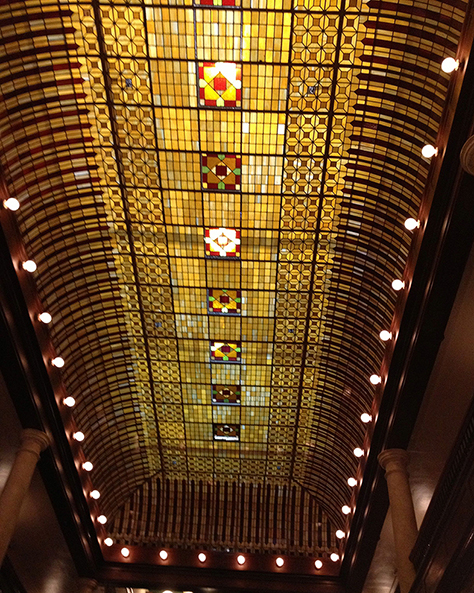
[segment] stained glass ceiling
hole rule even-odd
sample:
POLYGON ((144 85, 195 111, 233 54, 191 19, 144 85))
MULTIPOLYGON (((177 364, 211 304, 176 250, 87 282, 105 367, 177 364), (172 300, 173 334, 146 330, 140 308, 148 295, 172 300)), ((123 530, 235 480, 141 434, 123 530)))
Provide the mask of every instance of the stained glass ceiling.
POLYGON ((2 161, 10 193, 22 202, 17 218, 27 251, 38 263, 37 287, 43 304, 53 316, 50 338, 67 363, 61 373, 66 391, 75 398, 74 421, 84 434, 83 453, 94 465, 90 480, 101 492, 100 506, 109 518, 108 529, 116 541, 146 545, 197 546, 320 555, 337 549, 335 529, 348 527, 340 508, 352 498, 346 478, 358 474, 353 449, 363 444, 366 429, 359 415, 371 411, 374 391, 368 376, 379 371, 385 348, 377 334, 390 327, 397 296, 390 283, 403 275, 412 236, 402 225, 407 216, 417 216, 431 162, 420 155, 422 145, 435 142, 450 77, 438 68, 445 54, 454 55, 465 10, 465 2, 393 2, 350 0, 212 0, 164 2, 45 2, 29 0, 0 7, 8 71, 2 80, 3 112, 2 161), (215 530, 203 528, 211 515, 215 530))

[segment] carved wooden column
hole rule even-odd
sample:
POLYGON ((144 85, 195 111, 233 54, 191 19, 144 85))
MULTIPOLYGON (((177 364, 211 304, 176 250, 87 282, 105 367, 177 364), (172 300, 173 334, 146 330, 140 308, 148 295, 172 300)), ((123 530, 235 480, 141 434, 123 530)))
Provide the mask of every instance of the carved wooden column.
POLYGON ((474 136, 471 136, 466 142, 463 147, 460 154, 460 158, 461 164, 464 170, 470 174, 474 176, 474 136))
POLYGON ((41 452, 49 445, 49 438, 44 432, 34 429, 24 429, 21 436, 21 444, 4 487, 0 495, 0 566, 6 554, 11 539, 16 527, 22 504, 29 487, 33 473, 41 452))
POLYGON ((401 593, 408 593, 415 578, 415 569, 409 558, 418 534, 412 498, 408 478, 407 466, 408 456, 407 451, 400 449, 390 449, 380 453, 378 457, 379 463, 385 470, 389 496, 393 528, 398 576, 401 593))

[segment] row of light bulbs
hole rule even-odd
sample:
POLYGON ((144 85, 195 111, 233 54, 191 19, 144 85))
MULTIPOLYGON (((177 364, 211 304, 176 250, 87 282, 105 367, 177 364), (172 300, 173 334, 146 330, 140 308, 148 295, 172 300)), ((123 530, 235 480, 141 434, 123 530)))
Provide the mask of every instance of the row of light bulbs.
MULTIPOLYGON (((420 227, 420 221, 412 218, 407 218, 404 223, 405 228, 410 231, 420 227)), ((405 281, 396 278, 392 283, 392 288, 397 292, 406 287, 405 281)), ((372 385, 376 386, 382 382, 382 377, 376 374, 372 374, 369 379, 372 385)), ((392 333, 386 330, 382 330, 379 335, 380 339, 384 341, 390 340, 392 337, 392 333)), ((367 423, 371 422, 373 418, 371 414, 367 413, 362 413, 360 418, 363 423, 367 423)), ((364 456, 364 450, 357 446, 353 451, 354 456, 360 458, 364 456)), ((355 487, 359 482, 353 477, 349 477, 347 482, 350 487, 355 487)), ((341 508, 342 513, 346 515, 350 514, 352 509, 347 505, 343 505, 341 508)), ((336 531, 336 536, 340 539, 344 538, 346 534, 341 530, 336 531)))
MULTIPOLYGON (((197 556, 200 563, 204 564, 207 560, 207 556, 204 552, 200 552, 197 556)), ((285 561, 282 557, 276 557, 275 563, 278 568, 284 567, 285 561)), ((237 556, 236 560, 239 565, 243 566, 246 561, 246 557, 241 554, 237 556)), ((121 552, 122 556, 126 558, 130 557, 130 549, 126 547, 122 547, 121 552)), ((168 557, 168 552, 165 550, 160 550, 159 555, 162 561, 166 561, 168 557)), ((322 568, 323 564, 322 560, 318 559, 314 562, 315 569, 319 570, 322 568)), ((336 562, 339 560, 339 556, 337 553, 333 553, 329 556, 332 562, 336 562)), ((113 545, 113 539, 109 537, 104 540, 105 545, 109 546, 109 547, 113 545)), ((166 591, 163 593, 167 593, 166 591)))

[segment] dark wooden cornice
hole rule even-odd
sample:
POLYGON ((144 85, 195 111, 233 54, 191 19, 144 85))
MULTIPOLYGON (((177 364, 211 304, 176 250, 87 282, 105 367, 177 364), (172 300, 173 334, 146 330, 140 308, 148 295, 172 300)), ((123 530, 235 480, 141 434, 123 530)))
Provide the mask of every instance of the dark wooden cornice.
POLYGON ((105 582, 120 585, 126 583, 130 586, 136 586, 172 589, 197 593, 209 592, 209 582, 215 590, 227 591, 226 593, 286 593, 305 593, 309 591, 313 593, 344 593, 346 590, 338 577, 312 577, 305 575, 266 573, 250 571, 235 571, 172 566, 168 567, 158 567, 150 564, 122 563, 109 562, 99 571, 99 579, 105 582))

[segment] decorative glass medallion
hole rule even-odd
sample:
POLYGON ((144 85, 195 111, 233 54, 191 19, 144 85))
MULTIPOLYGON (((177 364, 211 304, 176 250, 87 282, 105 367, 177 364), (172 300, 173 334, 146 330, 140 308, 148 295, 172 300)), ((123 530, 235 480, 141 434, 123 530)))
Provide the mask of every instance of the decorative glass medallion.
POLYGON ((240 342, 225 342, 211 341, 210 346, 210 350, 211 362, 240 362, 241 358, 241 346, 240 342))
POLYGON ((214 424, 213 428, 214 434, 214 440, 235 441, 239 441, 240 431, 240 426, 233 424, 214 424))
POLYGON ((205 254, 209 257, 240 257, 240 231, 234 229, 218 228, 207 228, 205 231, 205 254))
POLYGON ((201 106, 220 107, 236 107, 241 105, 241 65, 228 62, 205 62, 199 65, 199 98, 201 106))
POLYGON ((241 390, 240 386, 236 385, 212 385, 212 402, 219 404, 238 405, 241 401, 241 390))
POLYGON ((227 7, 240 6, 240 3, 236 4, 236 0, 196 0, 196 4, 198 5, 211 6, 222 6, 227 7))
POLYGON ((235 190, 239 190, 241 185, 241 158, 235 155, 229 154, 203 153, 201 167, 202 175, 202 185, 204 189, 235 190))
POLYGON ((208 289, 208 311, 212 314, 223 314, 225 315, 240 314, 241 310, 241 290, 213 289, 208 289))

